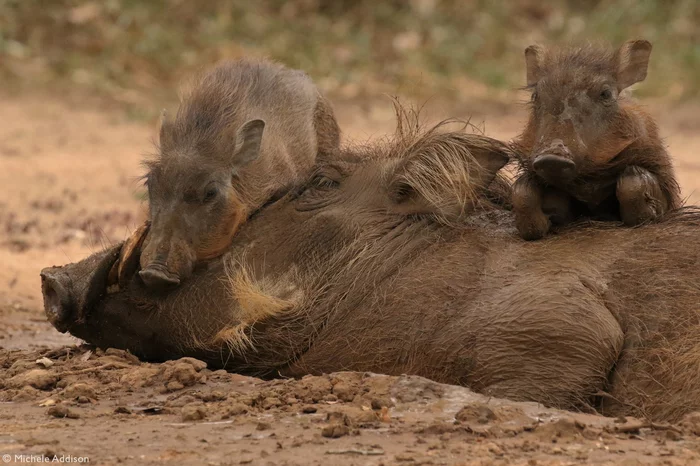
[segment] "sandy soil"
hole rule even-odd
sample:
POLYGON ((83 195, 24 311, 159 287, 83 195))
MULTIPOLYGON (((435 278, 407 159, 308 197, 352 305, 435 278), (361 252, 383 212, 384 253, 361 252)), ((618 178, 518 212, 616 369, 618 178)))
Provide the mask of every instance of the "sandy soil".
MULTIPOLYGON (((42 267, 76 261, 107 245, 125 238, 144 218, 138 179, 140 157, 151 150, 155 126, 131 121, 121 113, 74 97, 0 95, 0 310, 0 461, 7 454, 63 455, 89 457, 92 464, 140 463, 221 464, 687 464, 700 460, 700 429, 691 418, 679 426, 643 426, 635 420, 620 420, 548 410, 535 405, 485 399, 463 388, 446 386, 413 377, 393 377, 345 373, 294 381, 284 380, 268 382, 206 369, 194 359, 155 365, 140 363, 128 354, 112 350, 105 352, 78 346, 79 342, 52 329, 43 316, 38 272, 42 267)), ((690 202, 700 202, 700 121, 696 105, 678 108, 652 107, 677 163, 679 179, 690 202)), ((471 115, 473 123, 485 123, 486 134, 505 139, 515 136, 524 119, 523 108, 476 101, 470 107, 449 111, 434 101, 428 108, 428 119, 471 115)), ((387 99, 373 103, 345 103, 336 109, 347 136, 361 141, 393 130, 393 112, 387 99)))
POLYGON ((158 365, 141 363, 130 354, 115 350, 93 351, 80 347, 66 347, 45 351, 13 351, 0 355, 0 372, 4 386, 0 399, 7 402, 0 417, 0 453, 80 458, 89 457, 91 463, 194 464, 507 464, 536 465, 590 463, 606 464, 681 464, 700 459, 700 443, 694 433, 700 426, 691 419, 682 426, 663 426, 652 429, 632 419, 612 419, 545 409, 533 403, 515 403, 479 396, 464 388, 439 384, 416 376, 392 377, 348 372, 290 380, 263 381, 221 371, 210 372, 202 362, 187 358, 158 365))

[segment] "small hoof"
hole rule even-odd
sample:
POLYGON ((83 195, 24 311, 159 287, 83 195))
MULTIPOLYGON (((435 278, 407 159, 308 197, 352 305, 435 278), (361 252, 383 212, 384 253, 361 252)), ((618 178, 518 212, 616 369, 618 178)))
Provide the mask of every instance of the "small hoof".
POLYGON ((654 175, 639 167, 631 166, 626 169, 617 181, 616 195, 620 206, 620 214, 625 225, 630 226, 636 226, 656 220, 668 210, 668 204, 654 175))
POLYGON ((527 221, 520 221, 516 222, 516 226, 520 235, 524 240, 529 241, 539 240, 547 234, 550 228, 550 220, 545 216, 543 216, 537 220, 528 219, 527 221))

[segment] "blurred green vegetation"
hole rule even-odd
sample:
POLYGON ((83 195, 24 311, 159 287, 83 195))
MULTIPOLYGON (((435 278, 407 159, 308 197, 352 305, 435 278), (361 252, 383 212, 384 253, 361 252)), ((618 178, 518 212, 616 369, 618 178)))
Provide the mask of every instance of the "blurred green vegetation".
POLYGON ((307 71, 326 92, 351 98, 388 92, 446 95, 457 99, 461 95, 515 89, 524 83, 523 49, 532 42, 544 43, 586 39, 607 41, 617 45, 629 38, 646 38, 654 43, 649 78, 638 88, 642 94, 674 99, 700 97, 700 2, 695 0, 555 0, 551 1, 533 0, 231 0, 0 0, 0 75, 6 84, 19 83, 32 86, 62 83, 94 90, 131 105, 158 96, 170 96, 186 75, 220 59, 250 54, 264 55, 307 71))

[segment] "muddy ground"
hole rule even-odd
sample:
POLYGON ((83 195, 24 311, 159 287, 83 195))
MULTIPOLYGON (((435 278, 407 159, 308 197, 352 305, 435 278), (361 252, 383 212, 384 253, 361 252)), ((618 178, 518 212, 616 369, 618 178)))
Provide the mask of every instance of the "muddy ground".
MULTIPOLYGON (((294 380, 264 381, 207 369, 195 359, 159 364, 141 363, 126 352, 81 347, 79 341, 54 331, 43 317, 38 270, 78 260, 108 244, 124 239, 143 219, 138 161, 153 148, 154 125, 131 120, 120 111, 82 97, 38 95, 0 95, 0 394, 0 462, 40 461, 43 455, 66 459, 89 458, 91 464, 510 464, 691 464, 700 458, 700 421, 692 417, 677 426, 651 425, 632 419, 613 419, 548 410, 538 405, 487 399, 462 388, 437 384, 420 378, 348 373, 294 380)), ((700 107, 690 104, 678 107, 651 105, 675 158, 682 187, 690 202, 700 202, 700 107)), ((427 119, 471 115, 473 123, 485 123, 486 134, 505 139, 515 136, 524 119, 523 107, 476 101, 471 106, 449 110, 436 101, 429 104, 427 119)), ((337 105, 337 113, 347 138, 362 140, 393 130, 393 113, 388 98, 372 103, 347 102, 337 105)))

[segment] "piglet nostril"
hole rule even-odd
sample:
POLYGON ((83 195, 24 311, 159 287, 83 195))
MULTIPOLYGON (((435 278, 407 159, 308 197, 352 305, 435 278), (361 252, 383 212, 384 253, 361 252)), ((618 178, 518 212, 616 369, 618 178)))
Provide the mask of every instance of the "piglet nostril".
POLYGON ((568 155, 569 151, 565 144, 564 144, 562 140, 557 139, 553 141, 549 148, 550 149, 546 152, 552 152, 558 155, 568 155))
POLYGON ((164 289, 176 287, 180 284, 180 278, 161 267, 150 267, 140 271, 139 274, 144 283, 148 288, 157 289, 164 289))
POLYGON ((159 289, 174 288, 180 284, 180 279, 176 277, 168 275, 159 270, 144 269, 146 270, 140 270, 139 275, 148 288, 159 289))
POLYGON ((545 181, 553 183, 569 181, 575 177, 577 172, 575 163, 571 160, 565 157, 555 154, 548 153, 537 156, 533 162, 533 167, 536 173, 545 181))

